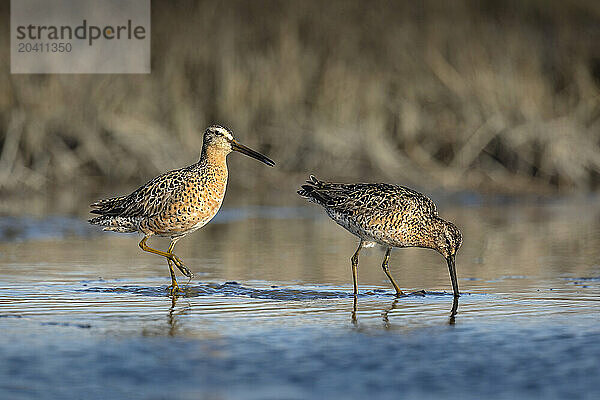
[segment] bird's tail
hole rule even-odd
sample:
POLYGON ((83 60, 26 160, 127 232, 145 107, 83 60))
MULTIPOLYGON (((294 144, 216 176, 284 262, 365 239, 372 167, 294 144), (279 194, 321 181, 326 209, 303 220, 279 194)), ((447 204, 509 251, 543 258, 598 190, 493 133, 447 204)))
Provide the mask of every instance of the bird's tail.
POLYGON ((301 186, 301 188, 296 192, 302 197, 306 198, 310 201, 320 204, 326 204, 332 200, 325 192, 318 190, 325 186, 325 182, 318 180, 314 175, 310 175, 309 179, 306 182, 306 184, 301 186))
POLYGON ((89 212, 102 215, 118 215, 123 207, 122 206, 125 200, 126 200, 126 196, 121 196, 112 198, 100 200, 90 205, 94 209, 89 212))

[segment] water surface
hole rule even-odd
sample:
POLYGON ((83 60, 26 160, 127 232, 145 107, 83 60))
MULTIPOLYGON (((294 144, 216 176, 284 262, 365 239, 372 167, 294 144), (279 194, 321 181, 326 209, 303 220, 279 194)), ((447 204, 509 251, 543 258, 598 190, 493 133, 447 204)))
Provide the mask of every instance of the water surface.
MULTIPOLYGON (((360 297, 354 303, 349 259, 357 245, 355 238, 311 208, 261 208, 225 209, 212 224, 180 241, 175 251, 197 275, 178 298, 168 296, 169 274, 162 258, 139 251, 138 236, 100 233, 77 218, 0 218, 0 398, 126 398, 293 399, 441 397, 446 398, 598 398, 600 370, 600 208, 586 201, 523 206, 515 205, 442 207, 441 214, 457 223, 466 238, 456 260, 462 296, 452 317, 453 299, 445 260, 435 252, 422 249, 394 250, 389 267, 402 288, 414 294, 396 299, 380 267, 384 252, 374 248, 361 253, 359 276, 360 297)), ((151 239, 154 247, 167 247, 166 239, 151 239)), ((188 279, 179 277, 182 287, 188 279)))

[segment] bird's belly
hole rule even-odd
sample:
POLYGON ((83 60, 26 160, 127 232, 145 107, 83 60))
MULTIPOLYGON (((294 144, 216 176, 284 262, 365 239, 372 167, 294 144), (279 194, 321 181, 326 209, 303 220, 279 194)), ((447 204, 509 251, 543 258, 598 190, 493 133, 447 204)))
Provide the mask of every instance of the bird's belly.
POLYGON ((351 233, 357 236, 364 241, 369 242, 373 242, 384 245, 386 244, 371 231, 367 229, 361 224, 357 223, 354 219, 343 213, 338 213, 334 211, 327 210, 328 215, 338 224, 343 227, 351 233))
POLYGON ((406 239, 401 226, 386 226, 385 221, 377 221, 367 218, 356 218, 340 213, 333 212, 328 210, 328 215, 337 223, 364 241, 375 243, 385 246, 398 247, 408 247, 413 245, 406 239))
POLYGON ((189 207, 182 208, 183 212, 175 212, 169 211, 162 213, 148 221, 148 227, 155 235, 164 236, 176 236, 185 235, 195 231, 201 228, 213 219, 219 210, 222 202, 218 201, 207 207, 189 207))

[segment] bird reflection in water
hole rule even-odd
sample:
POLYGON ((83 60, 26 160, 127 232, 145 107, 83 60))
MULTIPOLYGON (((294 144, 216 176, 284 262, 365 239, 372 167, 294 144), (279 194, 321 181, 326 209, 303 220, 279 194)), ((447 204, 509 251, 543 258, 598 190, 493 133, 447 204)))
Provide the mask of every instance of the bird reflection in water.
POLYGON ((450 325, 454 325, 455 323, 455 317, 457 313, 459 302, 459 297, 455 296, 453 298, 453 304, 449 318, 448 324, 450 325))
POLYGON ((356 328, 357 324, 357 319, 356 315, 357 309, 357 296, 353 296, 353 309, 351 315, 351 319, 352 323, 356 328))
POLYGON ((178 308, 176 307, 179 296, 173 295, 171 298, 171 306, 169 309, 167 316, 167 321, 169 329, 167 334, 170 336, 177 336, 179 329, 179 322, 180 317, 186 314, 191 310, 191 306, 189 302, 184 306, 178 308))
MULTIPOLYGON (((389 321, 389 313, 396 308, 399 301, 397 297, 392 303, 390 307, 386 308, 381 314, 384 325, 384 329, 390 329, 391 325, 389 321)), ((454 325, 456 321, 456 316, 458 311, 459 301, 459 296, 453 296, 453 302, 448 321, 448 325, 454 325)), ((357 312, 357 304, 358 306, 357 296, 354 296, 353 301, 353 307, 351 315, 351 321, 354 326, 358 327, 357 312)), ((420 291, 411 293, 411 295, 418 295, 425 296, 425 291, 420 291)))

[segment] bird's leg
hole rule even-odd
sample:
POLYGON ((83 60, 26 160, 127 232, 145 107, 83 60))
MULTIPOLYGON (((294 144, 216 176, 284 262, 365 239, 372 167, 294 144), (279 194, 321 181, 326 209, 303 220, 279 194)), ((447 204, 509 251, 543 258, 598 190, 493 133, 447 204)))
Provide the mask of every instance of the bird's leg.
MULTIPOLYGON (((171 291, 172 292, 179 290, 175 277, 175 274, 171 262, 173 263, 181 269, 176 260, 176 256, 175 256, 170 252, 165 252, 149 247, 146 242, 150 236, 146 236, 140 241, 139 246, 142 250, 165 257, 167 260, 169 265, 172 282, 171 291)), ((180 259, 179 262, 182 266, 180 259)))
POLYGON ((173 267, 172 262, 168 257, 167 260, 169 266, 172 283, 170 287, 170 291, 172 295, 173 295, 180 290, 175 277, 175 273, 173 267))
POLYGON ((175 246, 179 238, 173 238, 175 239, 171 239, 171 242, 167 252, 171 254, 180 262, 175 264, 178 268, 182 274, 189 278, 187 283, 186 284, 186 289, 194 275, 181 261, 173 252, 175 246))
MULTIPOLYGON (((181 271, 185 275, 189 277, 190 274, 192 274, 191 271, 184 266, 182 261, 174 254, 170 252, 164 252, 150 247, 145 243, 150 236, 145 236, 139 244, 139 247, 143 250, 155 254, 160 255, 172 261, 181 271)), ((171 251, 175 243, 171 243, 170 249, 171 251)))
POLYGON ((352 264, 353 282, 354 292, 354 296, 358 295, 357 274, 358 261, 359 257, 360 250, 361 250, 363 246, 363 242, 362 239, 361 239, 357 249, 351 259, 352 264))
POLYGON ((147 239, 148 240, 149 236, 146 236, 140 241, 139 246, 142 250, 155 254, 160 255, 169 259, 172 261, 175 261, 172 254, 165 252, 149 247, 146 243, 147 239))
POLYGON ((395 281, 389 272, 388 265, 388 263, 390 255, 392 248, 388 247, 386 251, 382 265, 383 270, 387 276, 396 291, 396 295, 399 296, 405 295, 404 294, 395 281))
POLYGON ((175 260, 174 263, 180 271, 180 272, 191 280, 192 279, 194 275, 173 252, 174 247, 178 240, 178 238, 174 239, 172 239, 170 245, 168 249, 168 253, 172 255, 175 260))

